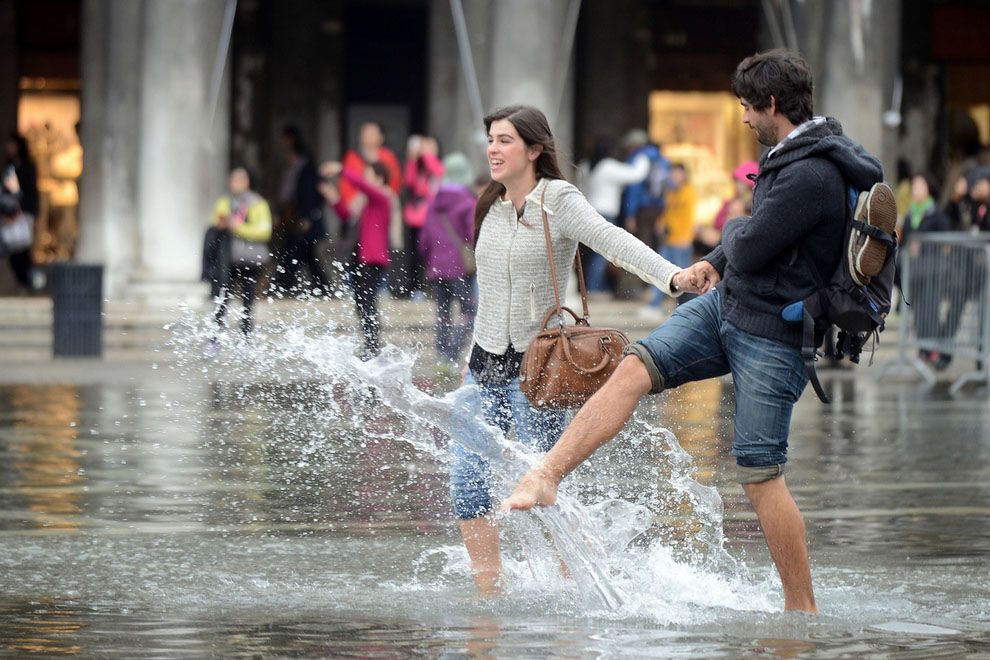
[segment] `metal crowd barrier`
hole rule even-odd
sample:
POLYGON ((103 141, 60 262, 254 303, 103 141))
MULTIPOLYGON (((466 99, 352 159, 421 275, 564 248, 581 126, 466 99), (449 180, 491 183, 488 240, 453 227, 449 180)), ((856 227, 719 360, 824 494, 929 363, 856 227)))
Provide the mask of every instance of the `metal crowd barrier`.
POLYGON ((968 383, 976 381, 990 385, 990 262, 990 234, 976 234, 959 232, 934 232, 911 235, 899 251, 900 303, 899 358, 884 368, 885 373, 898 366, 912 369, 931 385, 937 381, 933 359, 923 359, 920 354, 924 352, 930 357, 943 356, 943 363, 950 356, 956 374, 961 363, 966 370, 953 381, 950 391, 955 392, 968 383))

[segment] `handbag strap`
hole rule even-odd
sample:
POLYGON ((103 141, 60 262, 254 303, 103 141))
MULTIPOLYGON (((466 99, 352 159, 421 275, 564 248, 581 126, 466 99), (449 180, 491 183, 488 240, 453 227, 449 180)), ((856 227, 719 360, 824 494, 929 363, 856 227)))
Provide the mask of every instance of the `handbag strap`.
MULTIPOLYGON (((562 305, 559 291, 551 236, 548 219, 545 207, 545 196, 548 183, 545 183, 540 200, 541 215, 542 219, 555 300, 555 309, 561 325, 565 322, 562 313, 562 305)), ((578 267, 578 282, 582 300, 583 320, 587 322, 590 314, 588 305, 587 292, 584 279, 583 266, 580 254, 580 247, 575 254, 578 267)))

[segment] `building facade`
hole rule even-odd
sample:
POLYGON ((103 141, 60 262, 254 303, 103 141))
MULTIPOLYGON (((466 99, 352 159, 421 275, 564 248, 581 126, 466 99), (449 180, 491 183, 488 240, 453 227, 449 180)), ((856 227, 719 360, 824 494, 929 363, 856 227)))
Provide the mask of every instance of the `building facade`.
MULTIPOLYGON (((32 135, 32 145, 59 144, 62 151, 82 143, 82 172, 77 185, 71 170, 43 167, 49 213, 63 220, 41 225, 35 251, 38 261, 69 258, 105 264, 110 295, 154 295, 196 282, 208 213, 232 163, 244 163, 259 173, 259 191, 272 197, 285 170, 277 139, 284 125, 297 125, 318 159, 336 159, 354 142, 358 125, 371 118, 384 126, 388 145, 402 157, 408 134, 436 135, 443 151, 464 151, 483 168, 484 137, 479 114, 500 104, 528 103, 545 109, 564 155, 576 163, 596 136, 643 128, 675 156, 691 164, 697 181, 714 196, 724 188, 731 165, 759 153, 750 133, 739 123, 738 105, 728 92, 730 74, 741 57, 775 45, 795 47, 807 56, 816 74, 816 112, 838 116, 851 136, 882 157, 891 179, 901 158, 915 170, 942 176, 954 161, 989 139, 990 57, 978 29, 990 17, 984 4, 957 0, 849 0, 767 3, 756 0, 328 0, 0 0, 0 126, 32 135), (62 142, 41 137, 56 126, 62 142), (80 117, 79 141, 72 132, 80 117), (68 182, 79 190, 73 201, 68 182)), ((55 148, 38 156, 54 161, 55 148)))

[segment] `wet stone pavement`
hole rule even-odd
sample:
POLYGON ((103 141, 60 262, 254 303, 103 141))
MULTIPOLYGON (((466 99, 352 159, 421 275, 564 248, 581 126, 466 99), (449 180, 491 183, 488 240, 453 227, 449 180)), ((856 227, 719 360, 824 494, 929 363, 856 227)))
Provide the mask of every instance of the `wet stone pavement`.
MULTIPOLYGON (((990 657, 990 408, 985 390, 956 394, 846 374, 825 381, 836 402, 825 407, 806 391, 793 420, 788 481, 806 519, 821 617, 782 615, 778 583, 754 517, 732 477, 730 382, 699 383, 644 401, 636 423, 571 479, 574 493, 596 517, 617 510, 603 540, 610 556, 606 578, 626 596, 621 608, 606 608, 540 563, 534 535, 514 534, 523 514, 505 519, 508 586, 504 598, 490 603, 475 599, 465 554, 448 510, 444 434, 390 408, 388 395, 342 380, 341 372, 267 367, 260 374, 233 363, 199 363, 193 358, 170 365, 87 363, 62 368, 57 382, 42 378, 0 383, 0 648, 6 654, 160 657, 307 655, 369 657, 435 656, 834 657, 990 657), (693 498, 669 487, 687 476, 702 487, 693 498), (640 527, 624 532, 621 525, 638 516, 640 527)), ((419 388, 440 395, 452 387, 420 364, 413 379, 419 388)))

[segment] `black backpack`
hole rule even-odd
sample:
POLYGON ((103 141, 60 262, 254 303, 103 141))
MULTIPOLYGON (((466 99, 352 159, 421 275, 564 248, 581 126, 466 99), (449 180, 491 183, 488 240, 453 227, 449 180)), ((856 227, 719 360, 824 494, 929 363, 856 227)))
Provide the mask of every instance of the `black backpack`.
POLYGON ((893 194, 885 184, 876 184, 870 191, 861 191, 850 186, 843 236, 843 255, 835 271, 827 282, 818 271, 805 246, 801 244, 800 249, 815 278, 816 290, 805 299, 786 306, 781 313, 786 321, 803 322, 802 355, 810 382, 821 401, 831 403, 816 374, 815 363, 819 356, 817 348, 833 326, 839 330, 833 357, 839 359, 846 357, 858 364, 863 346, 872 336, 875 346, 885 325, 885 317, 891 307, 891 294, 894 282, 897 242, 892 227, 890 233, 856 218, 856 209, 870 204, 869 196, 881 185, 893 202, 893 194), (868 237, 886 246, 886 255, 881 270, 870 278, 858 273, 852 246, 868 237))

